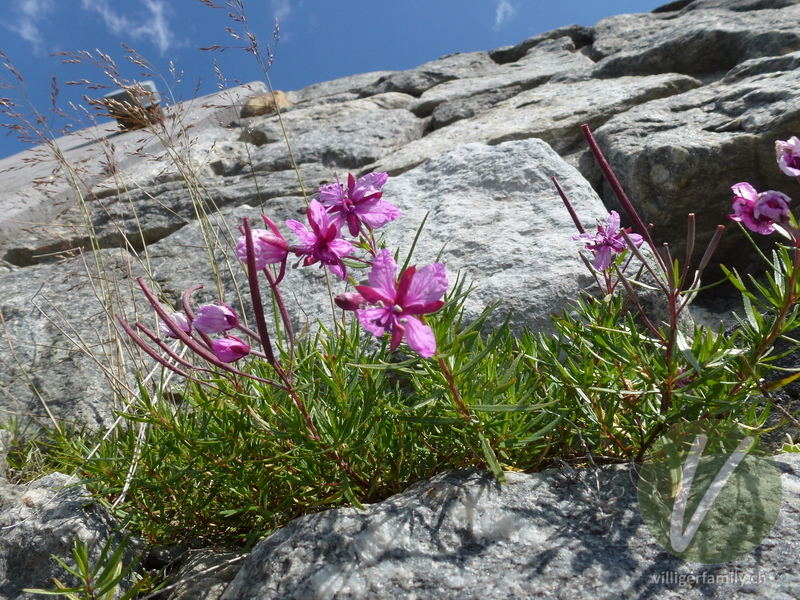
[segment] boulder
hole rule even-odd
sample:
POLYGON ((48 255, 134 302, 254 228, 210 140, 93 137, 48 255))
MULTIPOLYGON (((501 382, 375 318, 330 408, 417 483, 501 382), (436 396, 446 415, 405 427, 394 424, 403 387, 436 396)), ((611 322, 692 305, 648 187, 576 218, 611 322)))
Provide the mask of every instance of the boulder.
POLYGON ((292 104, 285 92, 276 89, 274 92, 252 98, 245 103, 240 113, 241 118, 245 118, 268 115, 280 110, 288 107, 292 104))
MULTIPOLYGON (((75 568, 72 549, 76 539, 88 545, 91 564, 98 560, 101 550, 118 526, 104 509, 91 496, 84 487, 65 474, 53 473, 26 485, 11 485, 0 479, 0 576, 0 600, 30 600, 41 595, 23 592, 25 588, 44 589, 55 589, 52 577, 56 577, 67 586, 78 585, 78 581, 55 562, 54 556, 75 568)), ((124 556, 125 564, 134 559, 131 545, 124 556)))
POLYGON ((627 465, 600 469, 553 469, 534 474, 507 473, 505 486, 485 471, 453 470, 416 484, 404 492, 360 511, 354 507, 325 511, 297 519, 258 543, 222 596, 222 600, 254 600, 268 597, 319 600, 396 599, 526 600, 530 598, 684 598, 701 600, 757 597, 789 600, 797 595, 800 577, 795 567, 799 550, 795 532, 800 525, 800 454, 777 456, 785 496, 777 524, 756 551, 725 565, 690 564, 668 553, 658 544, 642 521, 637 498, 636 471, 627 465))

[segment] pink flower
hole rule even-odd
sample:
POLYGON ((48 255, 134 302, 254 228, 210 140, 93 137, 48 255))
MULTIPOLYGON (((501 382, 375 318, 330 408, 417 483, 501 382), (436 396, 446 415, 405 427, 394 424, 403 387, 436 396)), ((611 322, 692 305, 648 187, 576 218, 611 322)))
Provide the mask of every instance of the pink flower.
MULTIPOLYGON (((252 235, 256 269, 261 270, 268 264, 274 264, 283 262, 286 258, 288 254, 288 244, 279 231, 273 222, 266 217, 263 217, 265 222, 272 230, 272 232, 262 229, 252 229, 252 235)), ((247 260, 246 237, 241 235, 237 241, 236 252, 237 256, 242 262, 246 264, 247 260)))
POLYGON ((374 230, 399 217, 401 212, 393 205, 381 199, 382 195, 381 188, 388 179, 387 173, 368 173, 357 180, 349 173, 347 191, 339 182, 322 186, 319 191, 319 197, 320 201, 334 218, 334 222, 340 227, 346 222, 351 236, 356 237, 360 234, 361 223, 374 230))
POLYGON ((221 333, 237 327, 239 323, 237 315, 231 307, 225 304, 207 304, 199 307, 196 314, 193 324, 198 331, 207 334, 221 333))
POLYGON ((339 227, 317 200, 312 200, 307 212, 307 216, 311 230, 307 229, 305 225, 295 220, 287 220, 286 225, 296 234, 300 241, 300 247, 292 247, 292 251, 299 256, 305 255, 304 266, 320 262, 329 268, 331 272, 343 279, 345 278, 345 266, 341 258, 353 252, 355 248, 340 236, 339 227))
POLYGON ((365 303, 364 297, 357 293, 342 293, 334 298, 334 301, 337 306, 343 310, 350 311, 354 311, 362 307, 365 303))
POLYGON ((412 266, 405 270, 397 280, 397 266, 389 249, 383 249, 377 254, 368 278, 369 286, 355 286, 364 302, 375 307, 355 310, 357 317, 366 330, 379 337, 389 330, 391 334, 391 350, 395 351, 404 337, 410 348, 426 359, 436 353, 436 340, 430 327, 423 322, 421 315, 435 312, 443 306, 444 302, 440 300, 446 291, 449 284, 443 264, 437 263, 418 269, 412 266))
MULTIPOLYGON (((621 253, 628 247, 624 237, 619 233, 620 225, 620 218, 618 213, 612 210, 606 224, 598 223, 597 234, 584 233, 573 237, 575 241, 585 242, 586 248, 594 253, 594 267, 600 271, 605 271, 611 264, 613 253, 621 253)), ((630 233, 630 227, 626 231, 631 241, 638 247, 642 242, 642 237, 638 234, 630 233)))
POLYGON ((791 200, 787 195, 776 191, 767 191, 759 194, 749 183, 741 182, 731 187, 734 194, 733 206, 734 214, 728 215, 732 220, 743 223, 750 230, 767 236, 773 232, 775 223, 783 223, 789 221, 789 209, 788 204, 791 200))
MULTIPOLYGON (((170 318, 174 325, 178 327, 187 334, 191 332, 191 325, 187 317, 181 313, 175 312, 170 315, 170 318)), ((177 338, 168 324, 163 321, 159 321, 159 331, 164 335, 171 338, 177 338)))
POLYGON ((212 344, 212 350, 219 360, 226 363, 234 362, 246 356, 250 353, 250 347, 242 340, 234 336, 227 336, 216 340, 212 344))
POLYGON ((785 174, 796 177, 800 176, 800 140, 796 137, 792 137, 786 141, 776 141, 775 144, 777 159, 780 168, 785 174))

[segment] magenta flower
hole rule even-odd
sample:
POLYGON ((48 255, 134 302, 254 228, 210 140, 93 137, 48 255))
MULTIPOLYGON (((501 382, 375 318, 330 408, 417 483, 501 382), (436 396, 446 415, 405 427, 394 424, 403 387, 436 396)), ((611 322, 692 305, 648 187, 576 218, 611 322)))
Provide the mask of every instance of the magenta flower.
MULTIPOLYGON (((445 304, 441 300, 449 284, 443 264, 437 263, 418 269, 412 266, 405 270, 397 280, 397 266, 389 249, 383 249, 377 254, 368 278, 369 286, 355 286, 364 302, 375 307, 355 310, 357 317, 366 330, 380 338, 387 331, 391 333, 391 350, 395 351, 405 336, 407 344, 425 359, 436 353, 436 340, 430 327, 423 322, 421 316, 438 310, 445 304)), ((362 303, 352 296, 349 300, 351 306, 362 303)))
POLYGON ((212 350, 218 359, 223 362, 228 363, 234 362, 246 356, 250 353, 250 347, 242 340, 234 336, 227 336, 216 340, 212 344, 212 350))
POLYGON ((362 223, 372 230, 377 229, 400 216, 400 211, 393 205, 381 199, 382 195, 381 188, 386 182, 389 174, 383 173, 369 173, 356 180, 352 174, 348 174, 348 185, 347 190, 338 182, 322 186, 319 191, 319 199, 333 217, 339 227, 347 223, 350 235, 354 237, 358 237, 362 223))
MULTIPOLYGON (((191 325, 187 317, 181 313, 176 312, 169 315, 172 322, 187 334, 191 332, 191 325)), ((158 329, 164 335, 171 338, 176 339, 177 337, 167 323, 163 321, 159 321, 158 329)))
POLYGON ((296 220, 287 220, 286 225, 296 234, 300 241, 300 246, 290 248, 299 256, 305 255, 304 267, 319 262, 329 268, 331 272, 345 280, 345 266, 341 258, 348 255, 354 251, 354 247, 340 236, 340 228, 317 200, 312 200, 307 212, 307 216, 311 230, 296 220))
POLYGON ((355 293, 342 293, 335 297, 334 301, 337 306, 343 310, 350 311, 354 311, 364 306, 365 301, 361 294, 355 293))
POLYGON ((744 181, 731 187, 734 194, 733 206, 734 214, 728 215, 732 220, 743 223, 749 230, 765 235, 772 234, 775 223, 783 223, 789 221, 789 209, 788 204, 791 200, 787 195, 776 191, 767 191, 759 194, 752 185, 744 181))
POLYGON ((237 315, 231 307, 225 304, 207 304, 199 307, 193 322, 194 327, 199 331, 206 334, 222 333, 238 326, 239 322, 237 315))
POLYGON ((790 176, 800 177, 800 140, 796 137, 792 137, 786 141, 776 141, 775 144, 777 159, 780 169, 786 174, 790 176))
MULTIPOLYGON (((272 232, 262 229, 252 229, 252 235, 256 269, 261 270, 268 264, 274 264, 283 262, 286 258, 288 254, 288 244, 279 231, 273 222, 266 217, 263 217, 266 224, 271 228, 272 232)), ((246 264, 247 260, 246 237, 242 236, 237 239, 236 253, 238 258, 246 264)))
MULTIPOLYGON (((621 253, 628 247, 624 237, 619 233, 620 225, 620 218, 618 213, 612 210, 605 224, 598 223, 597 234, 584 233, 573 237, 573 240, 584 242, 589 250, 594 253, 594 267, 600 271, 605 271, 611 264, 613 253, 621 253)), ((638 247, 642 244, 642 237, 638 234, 630 233, 630 228, 625 230, 630 240, 638 247)))

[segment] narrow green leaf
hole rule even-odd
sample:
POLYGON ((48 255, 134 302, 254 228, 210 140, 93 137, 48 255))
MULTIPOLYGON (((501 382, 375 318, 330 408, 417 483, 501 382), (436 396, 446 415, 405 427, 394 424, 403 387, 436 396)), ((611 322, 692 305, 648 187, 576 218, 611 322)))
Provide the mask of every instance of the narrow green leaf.
POLYGON ((489 464, 491 470, 497 479, 503 484, 506 482, 504 473, 489 442, 483 433, 479 433, 479 438, 484 456, 489 464))

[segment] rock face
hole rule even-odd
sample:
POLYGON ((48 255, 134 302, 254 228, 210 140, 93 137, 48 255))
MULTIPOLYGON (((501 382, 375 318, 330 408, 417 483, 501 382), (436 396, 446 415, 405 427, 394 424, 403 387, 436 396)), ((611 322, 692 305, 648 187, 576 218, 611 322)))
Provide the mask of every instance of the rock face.
MULTIPOLYGON (((277 222, 302 216, 307 200, 323 184, 372 171, 390 173, 384 197, 401 208, 404 217, 386 230, 389 245, 405 251, 426 214, 428 219, 413 258, 420 266, 435 260, 441 248, 452 280, 458 270, 477 285, 467 308, 472 317, 489 302, 502 301, 498 319, 512 309, 514 328, 546 329, 550 312, 562 310, 589 283, 571 238, 575 230, 548 178, 557 176, 589 228, 618 204, 587 151, 580 125, 589 124, 630 197, 659 241, 666 241, 682 257, 687 212, 697 213, 698 249, 730 212, 731 185, 743 181, 798 197, 795 181, 778 172, 773 143, 800 132, 800 0, 679 0, 650 13, 610 17, 591 27, 572 25, 532 37, 512 47, 448 56, 407 71, 361 74, 288 92, 280 101, 283 128, 275 114, 241 113, 248 100, 266 95, 266 85, 257 82, 167 109, 163 128, 120 133, 114 124, 87 129, 56 141, 67 162, 79 168, 72 173, 41 148, 1 161, 0 222, 0 416, 108 428, 131 395, 133 369, 153 366, 130 349, 112 326, 114 315, 149 315, 133 278, 144 274, 174 304, 189 285, 204 284, 196 299, 235 301, 243 270, 230 253, 242 217, 266 213, 277 222)), ((666 559, 654 546, 625 544, 638 531, 632 507, 622 496, 614 506, 615 537, 581 546, 577 530, 561 531, 524 499, 543 529, 511 530, 501 545, 516 564, 508 539, 531 547, 537 535, 554 535, 577 553, 570 558, 554 545, 527 557, 538 574, 529 569, 512 582, 516 594, 611 595, 610 581, 624 594, 678 597, 679 592, 649 581, 652 566, 666 559), (569 564, 585 578, 573 584, 569 564)), ((333 562, 303 580, 295 565, 283 575, 271 570, 262 585, 283 589, 321 590, 318 597, 381 597, 367 577, 333 562)), ((313 268, 291 270, 283 286, 298 329, 330 313, 320 270, 313 268)), ((728 227, 716 260, 746 270, 756 265, 736 227, 728 227)), ((452 474, 438 481, 453 499, 475 481, 487 496, 504 497, 480 474, 452 474)), ((464 596, 484 584, 480 574, 458 574, 450 558, 442 562, 464 596)), ((445 534, 483 554, 489 534, 463 534, 454 520, 445 534)), ((796 581, 776 577, 772 597, 797 596, 796 581)), ((251 562, 228 593, 228 598, 248 597, 242 582, 259 568, 251 562)), ((341 546, 363 561, 381 548, 374 535, 363 549, 341 546)), ((414 494, 372 512, 391 515, 414 494)), ((402 596, 407 575, 398 571, 392 591, 402 596)), ((433 578, 418 591, 418 597, 436 597, 433 578)), ((592 530, 601 527, 584 512, 574 513, 592 530)), ((344 512, 344 522, 359 523, 356 513, 344 512)), ((708 593, 726 595, 729 588, 716 587, 708 593)), ((498 554, 482 570, 501 564, 498 554)), ((787 556, 798 556, 787 540, 787 556)))
POLYGON ((753 597, 788 599, 796 596, 800 580, 796 570, 800 455, 778 456, 785 499, 776 527, 756 551, 729 564, 714 566, 692 565, 669 554, 652 538, 640 515, 634 476, 629 467, 567 473, 551 470, 531 475, 509 473, 503 487, 489 473, 474 471, 450 471, 411 487, 405 492, 361 511, 353 508, 334 510, 299 518, 255 546, 221 600, 254 600, 264 598, 336 600, 415 598, 419 600, 459 599, 520 600, 532 598, 668 598, 715 599, 753 597), (693 574, 697 583, 679 585, 693 574))
POLYGON ((67 586, 78 585, 76 581, 51 558, 55 556, 74 567, 71 551, 76 538, 89 546, 91 560, 96 561, 103 546, 112 534, 116 525, 104 509, 94 502, 83 486, 78 486, 66 474, 54 473, 27 485, 13 485, 0 480, 0 588, 0 597, 4 600, 27 600, 39 596, 22 591, 27 588, 54 589, 53 577, 57 577, 67 586))

